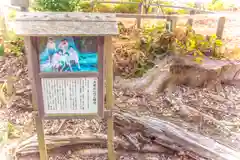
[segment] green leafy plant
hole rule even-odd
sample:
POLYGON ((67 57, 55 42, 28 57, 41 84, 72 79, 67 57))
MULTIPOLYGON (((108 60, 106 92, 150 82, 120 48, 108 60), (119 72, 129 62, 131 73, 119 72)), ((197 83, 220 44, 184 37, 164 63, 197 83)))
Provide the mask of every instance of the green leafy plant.
POLYGON ((8 137, 11 138, 19 137, 20 132, 18 132, 20 131, 16 129, 16 128, 12 123, 8 122, 8 137))
POLYGON ((223 46, 223 42, 219 39, 218 40, 216 35, 213 35, 205 37, 203 35, 197 34, 196 34, 194 30, 189 26, 188 28, 187 26, 187 32, 186 37, 182 40, 178 40, 176 37, 176 42, 177 46, 182 54, 187 54, 193 55, 196 57, 196 61, 199 63, 203 56, 206 56, 218 58, 222 58, 222 53, 219 52, 218 48, 219 48, 223 46))
POLYGON ((14 20, 16 16, 16 10, 11 10, 8 15, 8 17, 10 20, 14 20))
POLYGON ((114 7, 114 11, 118 13, 137 13, 138 11, 138 4, 119 4, 114 7))
POLYGON ((95 3, 94 10, 95 11, 103 13, 110 13, 114 12, 114 8, 113 5, 109 4, 105 4, 97 3, 96 5, 95 3))
POLYGON ((94 9, 93 8, 90 2, 80 2, 77 7, 76 7, 78 11, 85 12, 90 12, 94 9))
POLYGON ((183 9, 178 9, 177 12, 179 14, 188 14, 188 11, 183 9))
POLYGON ((213 0, 212 3, 209 4, 208 7, 209 10, 220 11, 225 9, 224 5, 225 7, 225 5, 223 1, 221 0, 213 0))
POLYGON ((81 0, 36 0, 33 6, 34 10, 41 11, 50 11, 65 12, 70 11, 68 12, 75 11, 77 6, 80 1, 81 0))
POLYGON ((17 56, 19 56, 23 54, 24 52, 24 41, 22 37, 16 37, 16 39, 6 42, 5 43, 5 51, 7 54, 11 54, 17 56))

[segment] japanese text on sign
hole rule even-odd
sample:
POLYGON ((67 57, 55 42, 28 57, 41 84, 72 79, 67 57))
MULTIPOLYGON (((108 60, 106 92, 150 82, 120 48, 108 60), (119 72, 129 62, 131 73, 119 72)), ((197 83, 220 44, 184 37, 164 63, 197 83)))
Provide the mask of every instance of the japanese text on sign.
POLYGON ((42 81, 42 88, 45 114, 92 114, 97 113, 98 109, 97 94, 97 83, 98 79, 95 77, 91 77, 87 78, 57 78, 59 79, 53 78, 44 78, 40 81, 42 81))

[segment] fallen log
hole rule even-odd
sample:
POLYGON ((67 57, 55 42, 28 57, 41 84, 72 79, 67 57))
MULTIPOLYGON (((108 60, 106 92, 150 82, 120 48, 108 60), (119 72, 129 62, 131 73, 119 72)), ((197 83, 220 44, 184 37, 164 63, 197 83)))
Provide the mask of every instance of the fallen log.
MULTIPOLYGON (((47 148, 47 150, 57 149, 58 148, 66 146, 70 146, 84 144, 104 145, 107 141, 107 136, 103 134, 93 134, 91 135, 71 136, 45 136, 45 141, 47 148)), ((38 147, 38 143, 37 136, 35 135, 25 140, 18 145, 15 151, 16 153, 16 155, 23 155, 35 153, 39 152, 38 147)), ((119 138, 115 137, 114 142, 115 144, 120 146, 123 148, 129 148, 129 144, 119 138)))
MULTIPOLYGON (((117 150, 136 151, 140 153, 176 153, 185 155, 194 159, 203 159, 226 160, 240 160, 240 153, 231 148, 219 143, 212 139, 199 134, 188 131, 178 126, 169 122, 148 116, 144 117, 139 117, 132 115, 134 114, 120 112, 116 111, 115 115, 115 128, 117 134, 121 134, 126 138, 122 139, 115 137, 114 142, 117 150)), ((106 145, 107 140, 107 136, 102 134, 97 134, 93 135, 69 136, 46 136, 45 139, 48 151, 57 148, 66 146, 87 145, 91 144, 96 145, 106 145)), ((37 137, 36 135, 19 144, 15 151, 17 155, 24 155, 38 152, 38 146, 37 137)))
POLYGON ((123 130, 131 132, 140 132, 145 138, 150 139, 152 143, 159 144, 165 147, 173 150, 179 152, 183 152, 190 157, 197 159, 196 157, 200 157, 208 159, 221 160, 240 160, 240 153, 217 142, 212 139, 202 136, 202 135, 185 130, 184 129, 169 122, 151 117, 136 117, 131 114, 127 113, 115 113, 115 123, 117 127, 123 130))

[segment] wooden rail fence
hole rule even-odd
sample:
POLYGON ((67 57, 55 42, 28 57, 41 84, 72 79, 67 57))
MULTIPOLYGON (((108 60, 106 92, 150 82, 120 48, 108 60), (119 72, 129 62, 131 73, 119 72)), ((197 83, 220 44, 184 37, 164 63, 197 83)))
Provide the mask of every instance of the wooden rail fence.
MULTIPOLYGON (((110 1, 96 0, 92 0, 91 4, 100 3, 119 4, 138 4, 139 8, 138 10, 138 14, 118 13, 116 13, 116 16, 120 18, 136 18, 137 22, 137 27, 140 28, 141 26, 141 20, 145 18, 146 19, 165 19, 168 21, 168 25, 167 25, 169 30, 172 31, 176 28, 176 24, 178 19, 184 18, 188 18, 188 22, 191 26, 193 23, 193 16, 198 16, 196 15, 169 15, 149 14, 143 14, 143 8, 145 4, 141 2, 125 1, 110 1)), ((154 3, 155 4, 146 4, 150 6, 161 7, 165 7, 174 8, 183 9, 191 11, 197 11, 201 13, 213 14, 214 12, 206 10, 200 10, 202 9, 188 7, 171 5, 166 5, 154 3)), ((20 7, 22 11, 26 11, 29 5, 29 0, 11 0, 11 3, 15 5, 12 6, 15 6, 20 7)), ((225 17, 220 17, 218 21, 218 27, 217 25, 216 35, 219 37, 217 38, 222 38, 224 27, 225 21, 225 17)))
MULTIPOLYGON (((203 17, 203 15, 179 15, 181 16, 173 15, 158 15, 140 14, 131 14, 121 13, 117 13, 116 16, 120 18, 133 18, 140 19, 138 18, 145 19, 143 18, 150 19, 165 19, 167 20, 169 25, 168 26, 169 30, 172 31, 176 28, 177 20, 184 18, 189 20, 188 21, 189 25, 192 25, 193 23, 193 17, 203 17)), ((218 22, 217 28, 216 30, 216 34, 219 39, 221 39, 223 34, 225 22, 226 17, 219 17, 218 22)))
MULTIPOLYGON (((93 0, 91 3, 93 7, 94 5, 94 4, 98 3, 115 4, 138 4, 138 14, 143 14, 143 9, 145 5, 149 6, 158 7, 158 8, 160 7, 163 13, 162 7, 163 8, 174 8, 188 10, 189 10, 191 14, 191 10, 192 11, 203 13, 208 13, 210 14, 215 13, 215 12, 207 10, 204 10, 196 8, 182 6, 170 5, 166 5, 159 3, 155 3, 145 4, 142 2, 138 3, 140 2, 126 1, 111 1, 97 0, 93 0)), ((140 28, 141 26, 141 21, 142 17, 140 16, 139 16, 135 19, 137 19, 137 27, 140 28)))

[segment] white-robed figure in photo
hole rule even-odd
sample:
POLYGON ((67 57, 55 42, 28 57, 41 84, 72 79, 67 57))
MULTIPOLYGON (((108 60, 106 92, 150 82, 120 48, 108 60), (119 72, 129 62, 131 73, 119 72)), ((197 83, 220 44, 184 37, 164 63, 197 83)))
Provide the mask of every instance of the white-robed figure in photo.
POLYGON ((69 45, 68 41, 65 39, 61 40, 61 41, 58 46, 58 48, 62 50, 64 54, 65 53, 68 51, 69 45))
POLYGON ((62 52, 60 49, 59 51, 55 53, 52 57, 51 63, 52 67, 53 70, 58 71, 59 71, 59 70, 61 66, 60 59, 61 61, 61 52, 62 52))
POLYGON ((70 64, 73 63, 75 63, 78 67, 80 70, 80 66, 78 54, 76 50, 71 46, 69 46, 68 54, 69 52, 68 60, 70 64))

